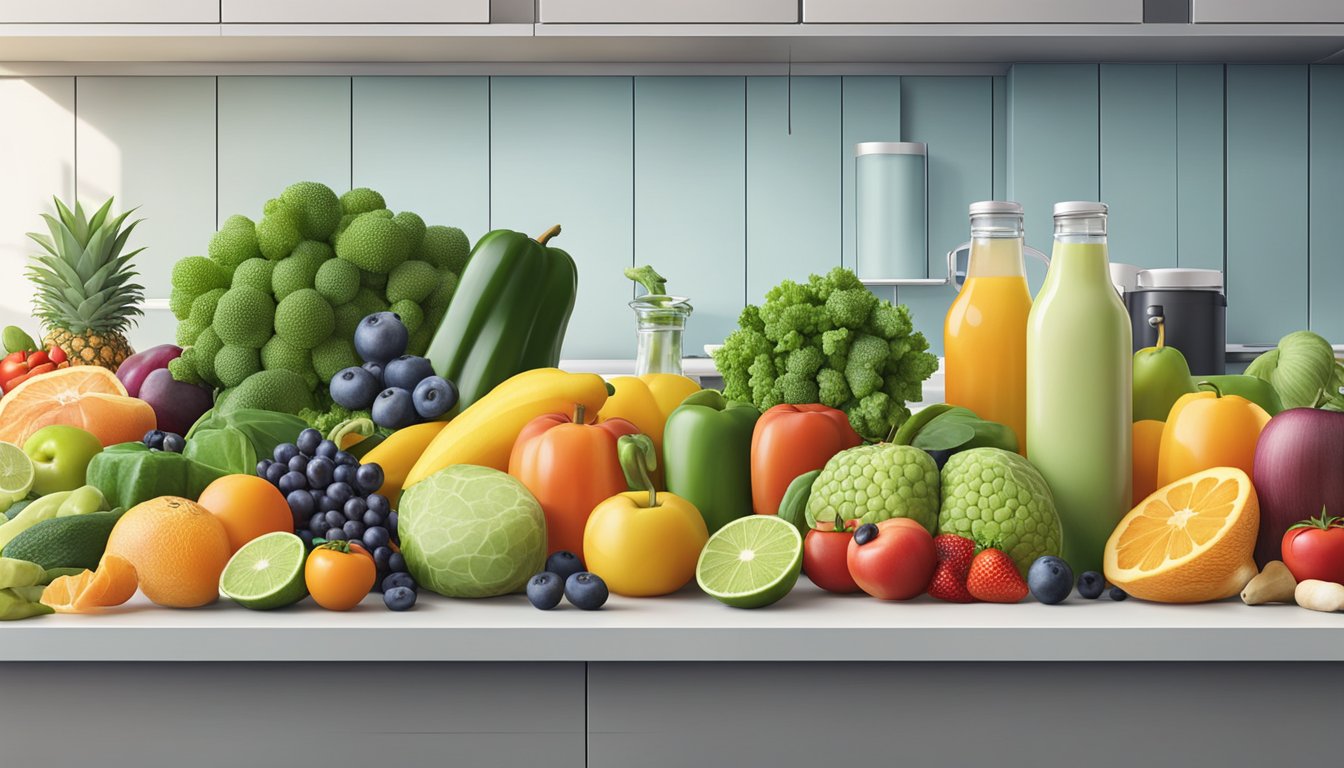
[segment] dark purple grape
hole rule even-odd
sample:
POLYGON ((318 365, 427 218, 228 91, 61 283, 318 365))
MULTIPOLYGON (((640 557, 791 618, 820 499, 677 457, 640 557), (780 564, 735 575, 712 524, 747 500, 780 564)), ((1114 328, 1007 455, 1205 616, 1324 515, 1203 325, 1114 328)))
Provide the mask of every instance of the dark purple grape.
POLYGON ((381 546, 374 549, 372 553, 377 570, 382 571, 390 571, 389 564, 390 557, 393 553, 389 547, 385 546, 381 546))
POLYGON ((343 530, 347 537, 352 540, 361 540, 365 532, 365 528, 362 522, 346 520, 343 526, 343 530))
POLYGON ((379 547, 387 545, 390 540, 390 536, 386 528, 379 526, 375 526, 366 528, 363 537, 363 541, 366 547, 371 551, 379 547))
POLYGON ((392 511, 387 516, 387 526, 393 538, 398 540, 398 512, 392 511))
POLYGON ((318 509, 325 512, 333 511, 340 512, 343 506, 330 496, 323 494, 318 501, 318 509))
POLYGON ((344 451, 338 451, 334 457, 334 461, 338 466, 343 465, 358 466, 359 462, 352 454, 344 451))
POLYGON ((402 553, 394 551, 389 558, 389 570, 395 573, 407 571, 405 560, 402 553))
POLYGON ((288 471, 279 480, 277 484, 280 491, 288 497, 290 493, 300 490, 307 490, 307 480, 304 474, 296 471, 288 471))
POLYGON ((325 488, 332 482, 334 465, 329 458, 317 457, 309 460, 306 466, 306 474, 310 487, 317 488, 325 488))
POLYGON ((366 494, 373 493, 383 486, 385 478, 382 468, 376 463, 370 463, 359 466, 355 472, 354 485, 362 492, 366 494))
POLYGON ((334 482, 326 488, 327 497, 334 498, 337 503, 343 505, 354 496, 354 492, 348 484, 340 482, 334 482))
POLYGON ((374 493, 368 495, 366 499, 367 508, 385 516, 391 512, 391 508, 388 499, 380 494, 374 493))
POLYGON ((278 485, 282 477, 286 474, 288 470, 286 464, 273 463, 266 468, 265 479, 273 485, 278 485))
POLYGON ((394 572, 382 579, 381 585, 384 591, 399 587, 415 590, 419 589, 413 577, 409 573, 401 572, 394 572))
POLYGON ((364 499, 357 497, 352 497, 343 504, 343 512, 347 520, 357 521, 362 521, 367 509, 364 499))
POLYGON ((257 462, 255 474, 259 477, 266 478, 267 471, 274 462, 270 459, 264 459, 257 462))
POLYGON ((327 523, 327 527, 336 528, 340 528, 344 526, 346 520, 343 514, 339 511, 335 510, 331 510, 322 514, 327 523))
POLYGON ((384 526, 386 521, 384 517, 371 510, 367 510, 363 515, 362 520, 366 526, 384 526))
POLYGON ((351 465, 336 465, 332 474, 332 481, 344 483, 353 486, 356 472, 355 467, 351 465))
POLYGON ((292 443, 281 443, 274 448, 273 457, 277 463, 286 464, 295 456, 299 454, 298 448, 292 443))
POLYGON ((403 587, 396 587, 384 592, 384 601, 387 608, 397 612, 409 610, 415 605, 418 593, 414 590, 403 587))
POLYGON ((297 534, 304 543, 305 547, 311 548, 312 546, 315 535, 312 531, 305 529, 297 531, 297 534))
POLYGON ((330 459, 334 458, 339 449, 335 443, 330 440, 323 439, 319 444, 316 450, 316 456, 324 457, 330 459))
POLYGON ((293 514, 300 520, 310 518, 316 511, 316 505, 311 495, 305 490, 294 490, 287 495, 286 500, 293 514))
POLYGON ((300 432, 296 441, 296 446, 302 454, 311 457, 315 455, 315 452, 322 439, 322 435, 317 429, 311 428, 307 428, 300 432))
POLYGON ((330 526, 327 520, 325 513, 314 513, 310 519, 308 528, 318 535, 322 535, 330 526))
POLYGON ((301 455, 297 455, 290 459, 287 465, 289 470, 302 473, 304 473, 309 462, 308 458, 301 455))
POLYGON ((344 541, 347 537, 343 530, 339 528, 331 528, 326 531, 324 538, 330 541, 344 541))

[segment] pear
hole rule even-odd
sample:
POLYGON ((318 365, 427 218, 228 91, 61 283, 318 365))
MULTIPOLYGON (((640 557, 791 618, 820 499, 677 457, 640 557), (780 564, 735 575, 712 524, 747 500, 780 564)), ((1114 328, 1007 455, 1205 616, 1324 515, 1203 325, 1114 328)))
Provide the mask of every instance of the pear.
POLYGON ((1177 348, 1165 346, 1165 326, 1159 323, 1157 346, 1142 348, 1133 355, 1133 421, 1148 420, 1165 421, 1174 403, 1182 396, 1197 391, 1188 364, 1182 353, 1177 348))

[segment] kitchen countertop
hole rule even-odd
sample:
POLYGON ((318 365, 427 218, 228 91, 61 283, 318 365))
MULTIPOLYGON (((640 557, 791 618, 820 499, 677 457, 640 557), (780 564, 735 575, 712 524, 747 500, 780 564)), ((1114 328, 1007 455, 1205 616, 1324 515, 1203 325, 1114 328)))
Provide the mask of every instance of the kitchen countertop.
POLYGON ((1059 606, 942 603, 926 597, 906 603, 884 603, 859 595, 828 595, 803 578, 793 593, 774 606, 754 611, 726 608, 692 586, 675 595, 656 599, 613 598, 601 612, 582 612, 567 606, 546 613, 533 609, 522 595, 484 600, 450 600, 425 593, 413 612, 389 613, 375 594, 350 613, 332 613, 307 602, 277 612, 253 612, 224 601, 203 609, 177 610, 154 607, 141 596, 106 615, 58 615, 0 625, 0 643, 5 661, 312 661, 364 661, 371 647, 398 649, 397 661, 809 661, 827 656, 824 648, 843 648, 845 658, 884 661, 1265 661, 1295 660, 1344 661, 1344 614, 1324 614, 1284 605, 1248 607, 1237 601, 1187 606, 1073 598, 1059 606))

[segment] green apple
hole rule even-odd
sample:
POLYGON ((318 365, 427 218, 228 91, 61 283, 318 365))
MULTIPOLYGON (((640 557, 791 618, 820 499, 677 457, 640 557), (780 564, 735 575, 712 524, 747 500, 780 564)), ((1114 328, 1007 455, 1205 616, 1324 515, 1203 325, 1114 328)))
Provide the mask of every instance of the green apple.
POLYGON ((65 425, 51 425, 38 430, 25 442, 23 449, 34 465, 35 474, 33 492, 40 495, 73 490, 85 485, 87 467, 95 455, 102 451, 102 445, 98 438, 85 430, 65 425))
POLYGON ((1132 380, 1133 402, 1133 421, 1150 420, 1165 421, 1173 405, 1182 396, 1196 391, 1186 359, 1178 349, 1164 345, 1160 335, 1157 347, 1145 347, 1134 354, 1132 380))

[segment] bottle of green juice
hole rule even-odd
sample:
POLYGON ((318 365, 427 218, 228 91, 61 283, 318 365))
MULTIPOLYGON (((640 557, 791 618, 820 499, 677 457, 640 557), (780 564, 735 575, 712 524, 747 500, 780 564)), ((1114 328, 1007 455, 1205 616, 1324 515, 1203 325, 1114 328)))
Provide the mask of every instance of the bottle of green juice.
POLYGON ((1051 262, 1042 288, 1030 311, 1027 332, 1027 457, 1040 471, 1052 490, 1063 529, 1063 556, 1077 574, 1088 570, 1101 571, 1104 546, 1114 526, 1130 510, 1132 486, 1131 419, 1131 332, 1129 318, 1109 275, 1106 232, 1107 205, 1095 202, 1060 202, 1054 206, 1055 237, 1051 262))

